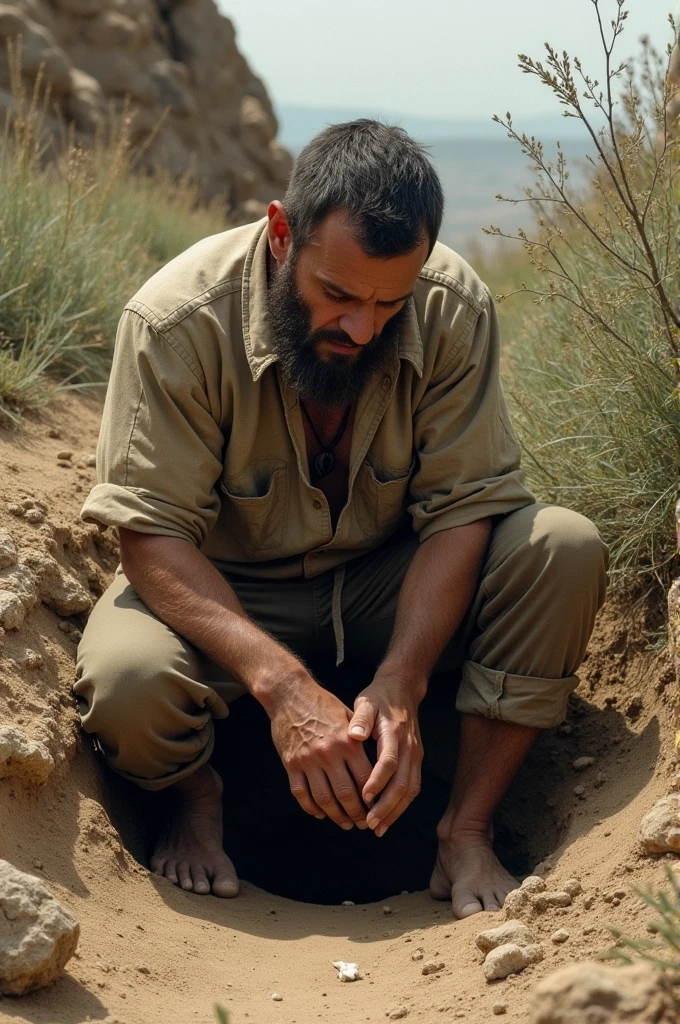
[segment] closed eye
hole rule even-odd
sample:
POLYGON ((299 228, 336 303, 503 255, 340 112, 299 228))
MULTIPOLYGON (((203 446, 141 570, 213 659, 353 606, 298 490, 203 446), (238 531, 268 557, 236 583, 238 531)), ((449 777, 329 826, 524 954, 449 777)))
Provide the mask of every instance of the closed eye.
POLYGON ((343 304, 348 302, 353 301, 349 296, 338 295, 331 292, 324 288, 323 292, 326 298, 333 302, 343 304))
MULTIPOLYGON (((327 289, 323 288, 324 296, 331 301, 340 304, 345 304, 352 301, 356 301, 350 296, 336 294, 331 292, 327 289)), ((394 300, 384 301, 377 301, 376 306, 383 308, 388 308, 392 309, 404 303, 407 297, 403 297, 394 300)))

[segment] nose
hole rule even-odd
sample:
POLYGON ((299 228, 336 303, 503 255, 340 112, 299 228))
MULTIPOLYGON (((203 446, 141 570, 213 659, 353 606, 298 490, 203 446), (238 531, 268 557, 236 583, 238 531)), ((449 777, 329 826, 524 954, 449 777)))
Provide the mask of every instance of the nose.
POLYGON ((358 307, 354 310, 344 312, 338 322, 341 329, 346 332, 356 345, 366 345, 372 340, 376 332, 376 328, 374 320, 374 310, 368 306, 363 308, 358 307))

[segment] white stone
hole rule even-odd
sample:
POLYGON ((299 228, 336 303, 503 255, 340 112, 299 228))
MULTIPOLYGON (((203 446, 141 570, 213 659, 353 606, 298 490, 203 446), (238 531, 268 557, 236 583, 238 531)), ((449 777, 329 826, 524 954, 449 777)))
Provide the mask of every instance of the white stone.
POLYGON ((529 894, 526 890, 519 888, 510 892, 506 897, 503 908, 504 914, 507 920, 514 919, 527 912, 531 909, 529 894))
POLYGON ((561 888, 569 894, 573 898, 582 893, 583 889, 581 882, 577 878, 573 877, 568 879, 562 884, 561 888))
POLYGON ((646 853, 651 854, 680 851, 680 794, 674 793, 659 800, 643 818, 641 824, 641 840, 646 853))
POLYGON ((565 929, 559 929, 551 935, 551 941, 556 944, 563 944, 569 939, 570 935, 569 931, 565 929))
POLYGON ((580 771, 595 764, 596 760, 593 756, 582 756, 573 761, 573 768, 578 771, 580 771))
POLYGON ((523 946, 512 943, 506 943, 491 950, 484 961, 483 971, 487 981, 499 980, 507 977, 513 973, 519 973, 531 964, 541 961, 543 957, 543 951, 539 944, 523 946))
POLYGON ((26 783, 38 785, 44 783, 54 768, 54 760, 44 745, 29 738, 14 726, 0 726, 0 778, 13 777, 26 783))
POLYGON ((24 605, 16 594, 4 590, 0 590, 0 624, 4 630, 19 630, 23 624, 25 618, 26 610, 24 605))
POLYGON ((476 945, 485 954, 501 945, 512 943, 522 946, 535 944, 535 938, 525 924, 519 920, 509 920, 500 926, 480 932, 476 938, 476 945))
POLYGON ((339 960, 339 961, 331 963, 338 972, 338 980, 345 982, 352 982, 360 979, 360 974, 358 965, 356 963, 339 960))
POLYGON ((7 862, 0 860, 0 992, 5 995, 20 995, 48 985, 60 975, 64 966, 76 950, 79 934, 79 924, 58 902, 39 879, 19 871, 7 862))
POLYGON ((545 891, 547 887, 547 885, 544 879, 537 875, 531 875, 526 878, 523 881, 520 888, 527 892, 534 893, 541 893, 545 891))

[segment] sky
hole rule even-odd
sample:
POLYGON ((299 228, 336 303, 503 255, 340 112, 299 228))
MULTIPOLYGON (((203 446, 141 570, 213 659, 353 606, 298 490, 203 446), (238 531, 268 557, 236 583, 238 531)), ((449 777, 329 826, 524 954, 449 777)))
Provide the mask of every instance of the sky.
MULTIPOLYGON (((520 51, 540 60, 546 41, 581 58, 585 67, 601 80, 602 58, 593 0, 217 0, 219 8, 235 22, 238 44, 254 71, 264 79, 275 106, 286 104, 341 107, 364 106, 413 115, 450 118, 485 117, 510 110, 514 116, 549 113, 559 109, 544 86, 518 70, 516 56, 520 51)), ((676 0, 626 0, 629 16, 615 52, 623 59, 636 52, 640 35, 645 34, 662 50, 673 37, 666 16, 676 8, 676 0)), ((616 11, 616 0, 600 0, 600 7, 608 22, 616 11)))

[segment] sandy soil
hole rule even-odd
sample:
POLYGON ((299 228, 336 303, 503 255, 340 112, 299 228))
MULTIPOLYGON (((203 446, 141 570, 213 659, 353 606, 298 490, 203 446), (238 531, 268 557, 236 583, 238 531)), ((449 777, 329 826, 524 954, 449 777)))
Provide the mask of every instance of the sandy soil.
MULTIPOLYGON (((0 656, 0 722, 10 722, 47 744, 58 764, 42 790, 29 790, 15 779, 0 780, 0 857, 41 877, 82 924, 80 947, 62 979, 45 991, 17 999, 0 998, 0 1020, 36 1024, 78 1024, 86 1020, 141 1024, 209 1024, 216 1000, 229 1008, 232 1024, 379 1021, 398 1005, 423 1024, 456 1018, 479 1024, 493 1019, 493 1003, 507 1002, 506 1021, 525 1021, 528 997, 537 980, 560 965, 592 957, 609 944, 607 923, 643 935, 648 914, 632 890, 657 886, 663 878, 660 863, 639 855, 639 819, 668 788, 673 769, 670 751, 671 670, 667 655, 649 651, 640 637, 648 610, 641 606, 606 609, 597 628, 566 726, 543 739, 504 807, 503 827, 530 856, 552 852, 541 868, 553 889, 568 877, 578 876, 585 889, 571 907, 549 910, 531 925, 545 948, 546 960, 503 982, 485 983, 474 938, 481 929, 501 922, 503 915, 485 915, 457 923, 448 907, 419 892, 355 907, 309 905, 273 896, 246 883, 237 901, 185 894, 153 876, 128 853, 111 822, 112 789, 87 740, 80 739, 70 689, 80 620, 63 620, 41 605, 20 631, 6 634, 0 656), (364 980, 341 985, 330 962, 339 959, 358 962, 364 980), (593 766, 579 773, 571 765, 581 754, 597 758, 593 766), (438 973, 422 976, 423 963, 434 960, 446 965, 438 973), (549 937, 558 928, 568 929, 569 940, 557 947, 549 937), (40 653, 43 666, 33 669, 28 650, 40 653)), ((20 431, 0 431, 0 526, 9 529, 21 545, 46 548, 98 595, 117 562, 114 539, 78 522, 77 512, 95 473, 81 458, 94 452, 99 415, 96 402, 72 397, 29 419, 20 431), (31 524, 9 510, 25 497, 43 503, 45 522, 31 524), (71 466, 58 464, 61 451, 72 450, 71 466)))

